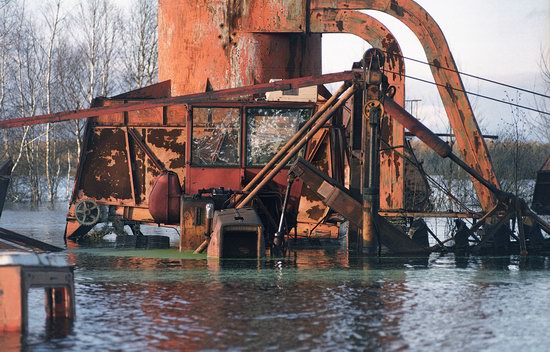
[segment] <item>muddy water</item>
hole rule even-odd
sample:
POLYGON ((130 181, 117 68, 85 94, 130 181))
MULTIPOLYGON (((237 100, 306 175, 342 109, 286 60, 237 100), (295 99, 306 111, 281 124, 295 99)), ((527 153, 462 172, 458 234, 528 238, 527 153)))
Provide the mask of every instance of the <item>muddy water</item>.
MULTIPOLYGON (((82 248, 63 254, 76 265, 77 318, 73 325, 53 328, 45 323, 41 292, 32 292, 30 333, 24 336, 11 334, 0 336, 0 350, 20 349, 39 350, 199 350, 203 349, 260 350, 480 350, 510 351, 525 350, 548 350, 550 342, 550 259, 542 257, 456 258, 451 255, 422 258, 384 258, 377 260, 349 256, 339 248, 302 250, 281 261, 214 261, 173 250, 153 252, 82 248)), ((26 211, 5 211, 0 226, 25 232, 56 244, 62 244, 63 211, 33 213, 26 211)))

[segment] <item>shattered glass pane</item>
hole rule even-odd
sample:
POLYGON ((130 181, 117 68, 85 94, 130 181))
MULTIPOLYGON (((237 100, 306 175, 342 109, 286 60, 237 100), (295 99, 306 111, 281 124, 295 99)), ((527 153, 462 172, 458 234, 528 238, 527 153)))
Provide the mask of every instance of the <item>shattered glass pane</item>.
POLYGON ((233 166, 240 165, 240 126, 241 114, 239 108, 193 108, 193 115, 192 144, 192 161, 193 165, 204 166, 233 166))
POLYGON ((254 166, 265 165, 284 145, 299 129, 304 122, 308 119, 311 113, 311 109, 306 109, 288 108, 284 109, 264 108, 253 108, 246 111, 247 135, 247 166, 254 166))

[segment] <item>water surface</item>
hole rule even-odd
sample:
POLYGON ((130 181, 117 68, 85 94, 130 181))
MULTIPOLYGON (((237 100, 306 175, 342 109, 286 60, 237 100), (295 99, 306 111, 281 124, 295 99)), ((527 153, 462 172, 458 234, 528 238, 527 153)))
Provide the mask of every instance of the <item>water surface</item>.
MULTIPOLYGON (((502 351, 547 350, 550 343, 550 260, 544 257, 456 258, 452 255, 433 255, 423 258, 392 258, 372 259, 349 255, 339 248, 301 250, 282 260, 214 261, 173 250, 149 251, 82 248, 68 251, 65 255, 75 266, 77 305, 77 318, 72 326, 52 328, 45 323, 41 292, 32 292, 30 332, 24 336, 10 334, 0 336, 0 349, 55 350, 262 350, 489 350, 502 351)), ((29 234, 57 245, 63 245, 64 211, 29 212, 8 210, 2 215, 1 226, 29 234)))

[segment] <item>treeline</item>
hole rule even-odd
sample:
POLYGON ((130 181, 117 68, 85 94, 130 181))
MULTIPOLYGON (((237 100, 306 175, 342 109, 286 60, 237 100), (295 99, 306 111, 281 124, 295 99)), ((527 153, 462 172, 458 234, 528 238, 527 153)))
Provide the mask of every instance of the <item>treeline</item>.
MULTIPOLYGON (((127 9, 119 7, 116 0, 50 0, 36 1, 12 0, 0 0, 0 118, 5 119, 51 113, 66 110, 87 108, 94 97, 112 95, 153 84, 157 77, 157 0, 132 0, 127 9)), ((83 121, 68 122, 4 130, 0 132, 2 161, 9 157, 15 162, 9 201, 29 201, 35 206, 42 202, 54 203, 58 198, 67 198, 72 185, 71 179, 82 145, 83 121)))
MULTIPOLYGON (((531 199, 537 174, 539 170, 550 155, 550 143, 545 143, 526 140, 516 140, 502 137, 497 140, 486 141, 496 175, 500 182, 503 190, 516 194, 527 200, 531 199)), ((415 151, 415 156, 421 161, 424 171, 428 174, 436 177, 438 182, 446 189, 451 191, 460 201, 471 206, 477 206, 477 200, 468 175, 449 159, 443 159, 419 141, 415 140, 412 144, 415 151)), ((460 206, 449 200, 446 195, 439 192, 433 201, 435 207, 441 210, 459 210, 460 206)))

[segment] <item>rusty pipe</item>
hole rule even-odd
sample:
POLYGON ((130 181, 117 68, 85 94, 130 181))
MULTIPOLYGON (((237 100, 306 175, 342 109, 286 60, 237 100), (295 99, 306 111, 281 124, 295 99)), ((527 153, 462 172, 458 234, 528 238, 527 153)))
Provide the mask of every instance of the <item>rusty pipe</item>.
POLYGON ((390 99, 385 99, 384 104, 385 111, 387 112, 390 117, 396 120, 400 123, 414 135, 421 140, 443 158, 447 158, 452 152, 451 147, 417 119, 396 103, 390 99))
POLYGON ((453 153, 451 147, 417 119, 396 103, 390 99, 384 100, 384 107, 389 116, 399 122, 406 128, 443 158, 449 158, 451 160, 495 195, 499 200, 504 201, 511 199, 511 194, 502 191, 489 181, 482 176, 477 170, 471 167, 453 153))
POLYGON ((332 106, 336 99, 340 97, 343 92, 350 86, 351 82, 346 81, 319 109, 293 136, 271 159, 249 183, 244 187, 242 191, 247 192, 255 186, 257 182, 269 172, 276 164, 291 148, 308 130, 312 126, 317 122, 322 115, 332 106))
POLYGON ((302 148, 329 120, 336 111, 354 94, 357 89, 354 83, 333 106, 320 117, 318 121, 308 133, 301 138, 288 152, 284 158, 266 175, 258 185, 253 188, 250 192, 236 207, 238 209, 247 205, 267 183, 271 181, 277 174, 302 148))
POLYGON ((147 99, 142 101, 102 107, 94 107, 87 109, 63 111, 57 113, 27 117, 14 118, 0 121, 0 129, 30 126, 40 124, 61 122, 71 120, 83 119, 119 113, 141 110, 153 109, 159 107, 182 104, 192 104, 198 102, 205 102, 220 99, 230 99, 249 95, 262 94, 269 92, 276 91, 293 89, 335 82, 351 80, 357 78, 357 73, 350 71, 326 74, 319 76, 315 76, 287 79, 270 83, 266 83, 227 89, 178 96, 165 98, 147 99))

